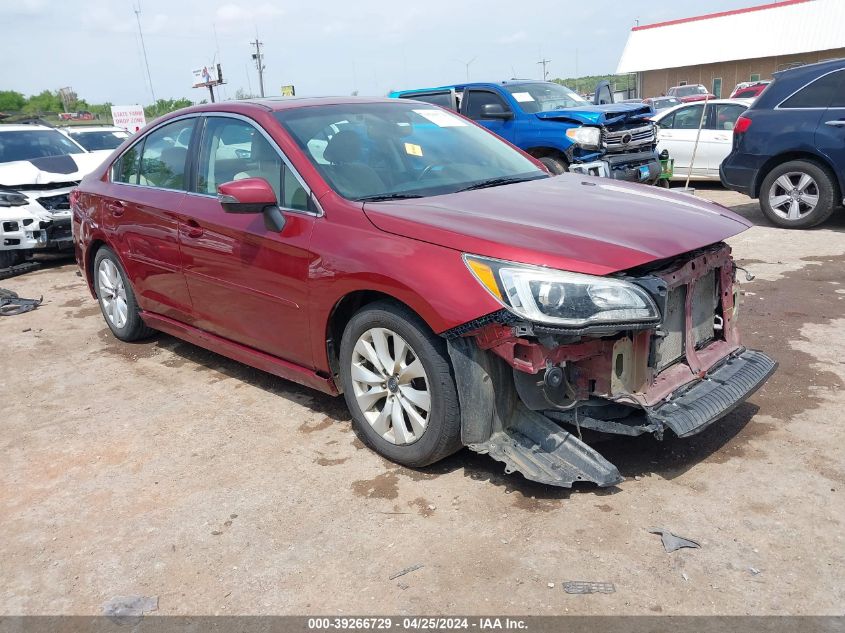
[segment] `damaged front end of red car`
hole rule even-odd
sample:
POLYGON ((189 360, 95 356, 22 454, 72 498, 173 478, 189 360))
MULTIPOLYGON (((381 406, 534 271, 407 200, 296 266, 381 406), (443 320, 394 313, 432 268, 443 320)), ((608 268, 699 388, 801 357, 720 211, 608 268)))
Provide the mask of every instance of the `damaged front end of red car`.
POLYGON ((778 365, 765 354, 742 347, 737 329, 738 285, 730 248, 722 242, 613 276, 614 284, 567 299, 600 305, 628 292, 632 306, 617 322, 611 317, 574 326, 559 309, 555 318, 539 322, 529 317, 538 305, 526 306, 526 292, 540 305, 563 305, 566 292, 543 280, 542 270, 526 281, 513 274, 508 262, 467 261, 474 274, 506 307, 500 311, 444 333, 455 370, 462 413, 462 443, 505 463, 506 472, 518 471, 531 480, 567 488, 577 481, 590 481, 605 487, 623 481, 618 469, 584 441, 585 431, 635 436, 651 432, 659 441, 668 430, 681 438, 701 432, 746 399, 767 380, 778 365))

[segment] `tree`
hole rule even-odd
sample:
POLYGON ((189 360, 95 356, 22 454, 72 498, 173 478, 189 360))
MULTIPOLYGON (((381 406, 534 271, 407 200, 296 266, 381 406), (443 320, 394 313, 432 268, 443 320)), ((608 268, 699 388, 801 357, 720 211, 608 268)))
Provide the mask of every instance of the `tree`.
POLYGON ((151 120, 175 110, 187 107, 194 104, 187 98, 181 98, 179 99, 158 99, 155 104, 144 107, 145 116, 149 120, 151 120))
POLYGON ((24 95, 18 92, 10 90, 6 90, 4 91, 0 91, 0 112, 16 112, 22 110, 26 102, 24 95))
POLYGON ((31 96, 23 107, 23 111, 28 114, 38 115, 48 113, 57 113, 63 111, 63 105, 58 93, 47 90, 45 90, 39 94, 31 96))

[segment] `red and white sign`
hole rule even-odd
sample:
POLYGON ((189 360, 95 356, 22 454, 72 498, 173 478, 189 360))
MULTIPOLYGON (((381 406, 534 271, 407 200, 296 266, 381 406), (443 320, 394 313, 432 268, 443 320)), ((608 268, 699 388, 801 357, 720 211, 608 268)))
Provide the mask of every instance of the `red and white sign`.
POLYGON ((131 105, 127 106, 112 106, 111 109, 113 124, 117 127, 125 129, 131 133, 135 133, 145 126, 146 122, 143 107, 139 105, 131 105))

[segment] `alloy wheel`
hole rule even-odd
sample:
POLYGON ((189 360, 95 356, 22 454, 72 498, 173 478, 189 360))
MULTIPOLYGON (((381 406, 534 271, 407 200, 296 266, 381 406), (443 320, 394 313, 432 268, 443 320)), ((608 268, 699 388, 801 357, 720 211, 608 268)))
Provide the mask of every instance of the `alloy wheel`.
POLYGON ((109 259, 103 259, 100 263, 98 269, 98 281, 99 297, 104 314, 113 327, 120 329, 126 325, 128 316, 127 294, 123 279, 115 264, 109 259))
POLYGON ((768 201, 773 213, 785 219, 793 221, 802 219, 813 212, 817 207, 819 200, 819 189, 815 179, 806 173, 800 172, 787 172, 779 177, 772 183, 768 195, 768 201))
POLYGON ((355 345, 351 360, 351 376, 355 398, 366 420, 377 433, 388 442, 398 445, 408 445, 420 439, 427 427, 431 406, 431 397, 428 378, 421 361, 409 344, 398 334, 387 328, 372 328, 362 333, 355 345))

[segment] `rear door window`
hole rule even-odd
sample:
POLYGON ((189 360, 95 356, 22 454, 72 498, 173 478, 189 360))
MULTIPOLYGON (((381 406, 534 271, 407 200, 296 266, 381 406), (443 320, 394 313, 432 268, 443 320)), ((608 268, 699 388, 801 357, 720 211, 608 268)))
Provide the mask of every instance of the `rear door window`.
POLYGON ((708 129, 733 131, 735 122, 746 109, 745 105, 733 104, 717 104, 708 106, 711 112, 706 126, 708 129))
POLYGON ((437 92, 410 94, 401 95, 400 98, 405 99, 411 99, 428 103, 454 110, 456 109, 456 99, 453 91, 439 91, 437 92))
POLYGON ((703 105, 695 105, 679 109, 675 113, 673 123, 671 129, 698 129, 700 124, 703 110, 703 105))
POLYGON ((129 184, 138 184, 138 178, 140 171, 140 166, 141 144, 139 143, 126 150, 115 164, 112 176, 112 181, 129 184))
POLYGON ((784 109, 809 108, 828 108, 835 98, 842 102, 843 81, 844 71, 836 71, 820 77, 807 85, 781 103, 779 108, 784 109))
POLYGON ((195 124, 196 116, 170 123, 159 128, 147 135, 144 140, 140 167, 139 184, 165 189, 180 190, 187 190, 186 164, 188 157, 188 149, 195 124))

